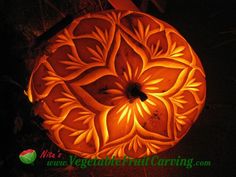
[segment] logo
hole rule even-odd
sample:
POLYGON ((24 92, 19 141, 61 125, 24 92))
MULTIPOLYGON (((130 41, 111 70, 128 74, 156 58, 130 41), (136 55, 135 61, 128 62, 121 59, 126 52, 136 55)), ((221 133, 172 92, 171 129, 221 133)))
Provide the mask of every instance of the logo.
POLYGON ((19 156, 20 161, 25 164, 33 164, 33 163, 36 159, 37 155, 35 150, 31 149, 27 149, 27 150, 22 151, 19 156))

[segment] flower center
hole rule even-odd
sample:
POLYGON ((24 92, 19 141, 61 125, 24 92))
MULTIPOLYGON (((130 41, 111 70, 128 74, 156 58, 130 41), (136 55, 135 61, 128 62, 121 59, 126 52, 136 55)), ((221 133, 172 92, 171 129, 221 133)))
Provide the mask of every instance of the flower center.
POLYGON ((148 97, 147 96, 144 92, 141 91, 141 85, 138 83, 129 83, 126 88, 125 92, 127 97, 131 102, 133 99, 140 98, 141 101, 145 101, 148 97))

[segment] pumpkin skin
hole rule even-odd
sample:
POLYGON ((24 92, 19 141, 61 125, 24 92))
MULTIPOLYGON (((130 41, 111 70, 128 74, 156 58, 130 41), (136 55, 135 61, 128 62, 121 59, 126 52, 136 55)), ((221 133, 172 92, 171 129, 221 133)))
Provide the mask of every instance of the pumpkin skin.
POLYGON ((106 156, 120 158, 127 156, 135 158, 152 155, 168 149, 181 140, 198 117, 204 105, 206 94, 206 86, 204 70, 198 57, 184 38, 170 25, 145 13, 129 11, 112 10, 86 15, 75 19, 70 25, 49 40, 48 53, 38 58, 30 78, 27 94, 30 101, 36 104, 35 113, 44 119, 43 127, 49 131, 49 136, 60 148, 84 158, 105 158, 106 156))

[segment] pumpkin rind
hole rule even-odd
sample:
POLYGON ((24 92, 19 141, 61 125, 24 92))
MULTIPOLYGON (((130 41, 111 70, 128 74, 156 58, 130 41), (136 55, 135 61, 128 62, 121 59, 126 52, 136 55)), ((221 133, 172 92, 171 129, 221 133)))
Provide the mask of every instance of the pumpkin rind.
POLYGON ((206 94, 206 87, 204 70, 198 57, 184 38, 170 25, 147 14, 140 12, 113 10, 90 14, 77 18, 67 27, 49 41, 49 53, 42 56, 38 59, 31 75, 27 92, 30 101, 37 104, 36 113, 44 119, 43 125, 49 132, 49 136, 60 148, 82 157, 89 158, 103 158, 107 156, 121 158, 126 155, 134 158, 156 154, 173 146, 186 134, 191 126, 197 119, 204 105, 206 94), (127 89, 129 84, 138 84, 138 89, 147 95, 147 99, 141 100, 128 94, 127 89))

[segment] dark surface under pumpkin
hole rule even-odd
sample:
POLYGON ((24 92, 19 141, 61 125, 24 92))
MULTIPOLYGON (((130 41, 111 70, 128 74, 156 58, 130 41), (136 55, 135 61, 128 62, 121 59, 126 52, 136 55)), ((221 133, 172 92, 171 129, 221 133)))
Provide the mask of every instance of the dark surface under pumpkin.
MULTIPOLYGON (((235 15, 235 3, 231 2, 209 2, 201 1, 195 2, 181 1, 177 3, 168 2, 168 8, 165 14, 158 14, 160 18, 175 26, 194 48, 202 60, 203 65, 207 73, 208 95, 206 106, 199 120, 192 128, 189 134, 174 148, 165 153, 160 154, 161 157, 167 157, 174 158, 178 155, 194 158, 200 160, 209 160, 213 162, 211 167, 196 168, 189 170, 178 168, 134 168, 136 173, 130 172, 132 168, 123 168, 122 170, 117 168, 97 168, 87 169, 83 171, 75 169, 73 173, 79 176, 126 176, 155 176, 179 176, 184 175, 193 176, 232 176, 235 163, 231 160, 233 153, 232 141, 234 141, 233 132, 233 127, 235 124, 235 91, 236 87, 234 67, 236 58, 234 48, 236 38, 235 33, 236 27, 232 20, 235 15)), ((4 133, 1 134, 4 149, 1 154, 0 164, 2 169, 4 169, 10 174, 7 176, 52 176, 56 174, 64 176, 69 172, 63 169, 46 168, 39 162, 33 168, 20 164, 17 157, 20 152, 24 149, 33 148, 39 151, 43 149, 52 148, 52 152, 58 149, 49 142, 44 132, 38 132, 38 125, 32 117, 30 105, 22 94, 23 90, 12 81, 16 81, 25 87, 27 83, 27 74, 22 60, 18 58, 24 53, 21 46, 26 46, 23 42, 24 38, 20 32, 16 30, 12 19, 20 21, 19 17, 14 16, 14 5, 9 2, 8 6, 0 6, 6 8, 1 10, 3 21, 1 27, 1 35, 2 43, 4 43, 3 52, 7 59, 2 58, 1 71, 1 98, 2 100, 1 113, 2 120, 1 127, 4 133), (59 169, 59 173, 54 171, 59 169), (24 124, 21 128, 21 122, 24 124)), ((155 12, 150 9, 150 13, 155 14, 155 12)), ((24 4, 28 9, 27 4, 24 4)))

